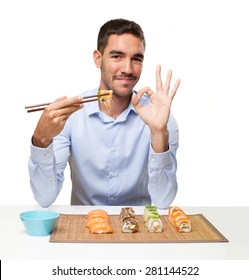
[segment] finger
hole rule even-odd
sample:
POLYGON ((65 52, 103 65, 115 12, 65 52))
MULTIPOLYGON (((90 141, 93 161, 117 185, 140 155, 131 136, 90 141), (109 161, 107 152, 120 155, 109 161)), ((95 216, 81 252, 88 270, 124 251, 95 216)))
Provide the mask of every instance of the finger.
POLYGON ((64 107, 60 105, 61 106, 55 106, 58 104, 51 104, 44 109, 44 115, 48 115, 51 120, 61 117, 65 117, 69 116, 78 110, 84 107, 84 105, 79 103, 64 107))
POLYGON ((83 108, 84 104, 81 104, 77 103, 79 104, 75 104, 65 107, 64 107, 60 109, 55 110, 55 115, 58 116, 69 116, 80 109, 83 108))
POLYGON ((153 93, 154 92, 150 89, 146 92, 147 96, 151 96, 153 93))
POLYGON ((157 65, 156 70, 156 91, 159 92, 157 91, 162 91, 163 89, 162 81, 161 76, 161 65, 157 65))
POLYGON ((177 79, 173 88, 170 93, 170 97, 172 98, 172 101, 180 85, 180 79, 177 79))
POLYGON ((172 70, 169 70, 167 74, 167 75, 163 91, 168 94, 170 86, 172 75, 172 70))
POLYGON ((136 94, 140 100, 142 97, 142 95, 146 93, 149 97, 153 92, 149 87, 145 87, 141 89, 140 89, 136 94))
POLYGON ((137 112, 141 109, 142 106, 139 101, 140 100, 139 96, 135 93, 133 93, 132 98, 132 104, 137 112))
POLYGON ((63 123, 64 121, 64 124, 71 115, 71 113, 67 113, 69 114, 64 114, 58 117, 57 120, 61 123, 63 123))
POLYGON ((70 98, 62 97, 58 98, 57 101, 49 105, 51 108, 55 109, 59 109, 71 106, 72 105, 78 104, 81 100, 82 102, 83 97, 81 96, 75 96, 70 98))
POLYGON ((58 98, 54 101, 59 101, 67 98, 67 96, 62 96, 58 98))
POLYGON ((64 105, 63 107, 67 107, 73 105, 79 104, 79 102, 81 102, 83 98, 82 96, 73 96, 75 97, 68 98, 64 100, 63 99, 64 105))

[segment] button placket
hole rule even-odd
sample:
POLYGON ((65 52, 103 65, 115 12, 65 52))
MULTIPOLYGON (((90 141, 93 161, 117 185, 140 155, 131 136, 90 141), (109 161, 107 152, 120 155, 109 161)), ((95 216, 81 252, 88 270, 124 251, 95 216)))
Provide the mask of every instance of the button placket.
POLYGON ((109 163, 110 161, 109 170, 109 177, 108 196, 108 203, 112 204, 117 199, 116 196, 117 189, 118 183, 118 176, 119 172, 117 168, 119 165, 119 161, 118 163, 119 157, 119 152, 118 148, 115 144, 115 139, 117 132, 118 128, 118 124, 116 123, 117 124, 113 124, 110 131, 110 142, 109 163))

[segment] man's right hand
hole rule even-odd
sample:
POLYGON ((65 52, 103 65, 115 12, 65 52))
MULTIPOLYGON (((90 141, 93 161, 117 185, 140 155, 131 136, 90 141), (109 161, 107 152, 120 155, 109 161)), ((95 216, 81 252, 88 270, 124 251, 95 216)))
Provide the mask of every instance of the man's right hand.
POLYGON ((82 101, 83 97, 79 96, 71 97, 73 98, 68 98, 64 96, 59 98, 54 102, 47 106, 44 110, 39 120, 33 135, 33 145, 42 148, 48 147, 51 143, 54 137, 62 131, 67 120, 70 116, 72 114, 83 107, 84 105, 79 103, 82 101))

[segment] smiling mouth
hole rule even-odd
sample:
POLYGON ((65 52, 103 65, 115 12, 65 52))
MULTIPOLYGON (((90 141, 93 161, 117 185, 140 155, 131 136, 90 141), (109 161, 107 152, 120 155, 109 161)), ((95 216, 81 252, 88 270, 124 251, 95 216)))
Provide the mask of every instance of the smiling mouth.
POLYGON ((134 84, 136 80, 133 78, 116 78, 115 81, 119 83, 119 85, 126 87, 134 86, 132 85, 134 84))
POLYGON ((126 83, 130 83, 134 81, 134 79, 127 79, 122 78, 118 79, 115 80, 126 83))
POLYGON ((128 81, 132 81, 136 80, 136 77, 132 75, 121 75, 119 76, 114 76, 114 80, 119 80, 128 81))
POLYGON ((136 80, 129 78, 130 79, 124 78, 119 78, 114 80, 119 83, 118 84, 122 87, 128 88, 129 86, 129 88, 134 85, 134 81, 136 80))

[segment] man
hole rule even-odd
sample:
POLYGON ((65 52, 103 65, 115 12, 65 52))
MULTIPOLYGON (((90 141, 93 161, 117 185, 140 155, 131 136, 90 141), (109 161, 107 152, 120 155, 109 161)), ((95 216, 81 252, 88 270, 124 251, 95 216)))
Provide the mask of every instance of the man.
POLYGON ((110 109, 100 102, 92 102, 80 104, 83 96, 97 94, 98 89, 90 90, 79 96, 68 98, 63 96, 45 108, 32 137, 31 152, 29 167, 31 186, 35 198, 41 206, 46 207, 52 204, 56 199, 62 187, 64 176, 64 170, 68 161, 71 169, 72 189, 71 204, 76 205, 147 205, 152 203, 160 208, 166 208, 172 203, 177 191, 176 168, 176 151, 178 147, 178 129, 177 124, 170 112, 171 103, 180 83, 176 81, 171 91, 170 87, 172 72, 168 72, 165 84, 161 81, 161 67, 157 65, 156 74, 156 91, 154 92, 147 86, 137 92, 133 90, 141 75, 145 49, 145 39, 141 27, 133 21, 122 19, 115 19, 107 22, 100 28, 97 48, 94 52, 93 56, 96 67, 100 69, 101 74, 99 90, 113 90, 113 97, 110 109))

